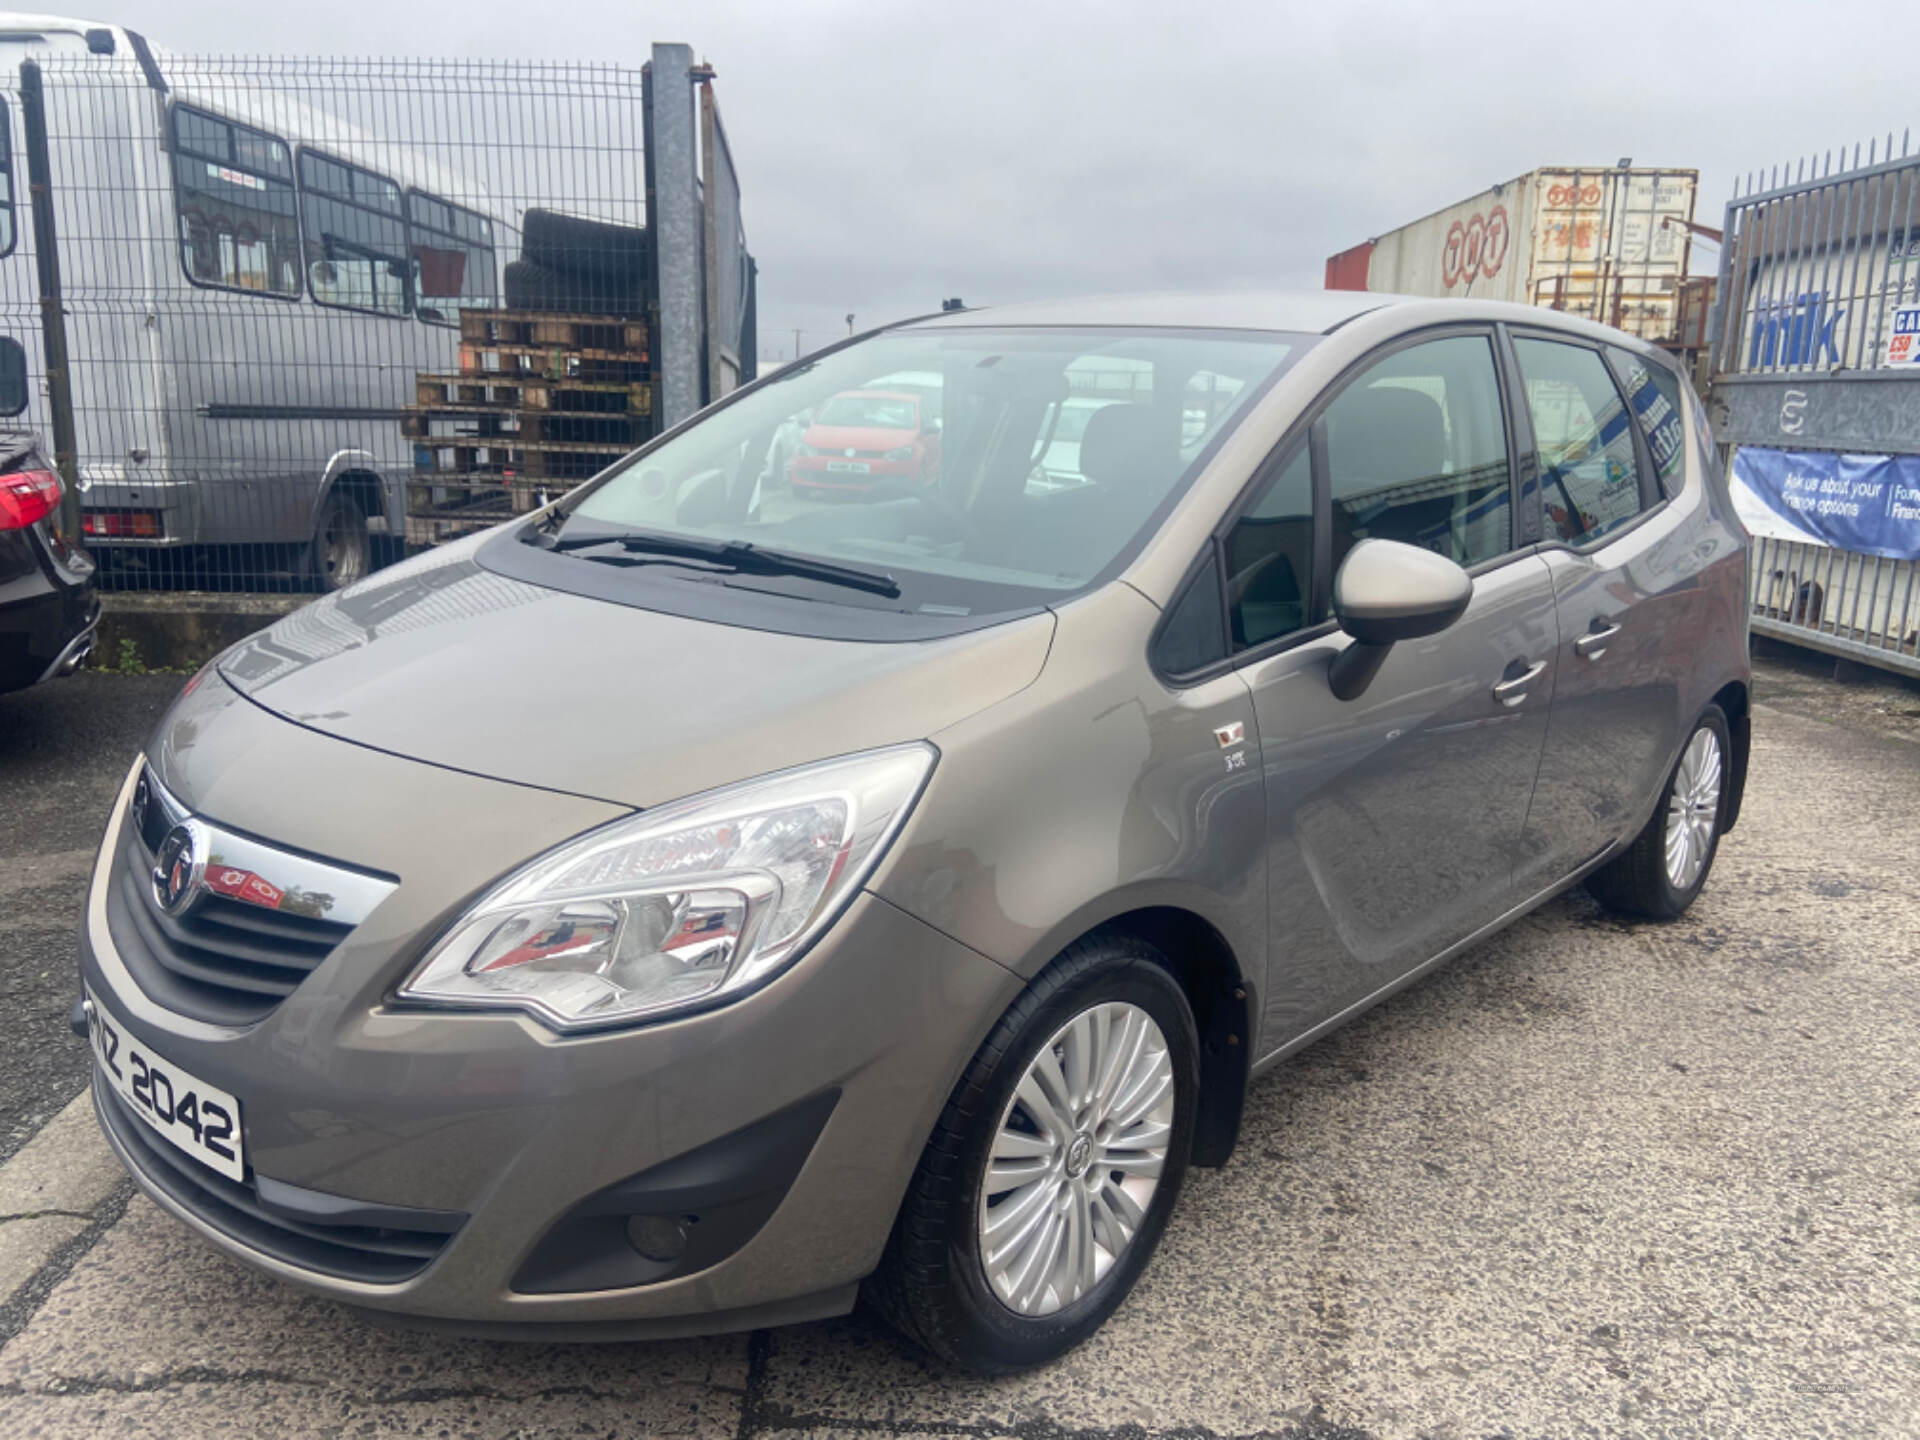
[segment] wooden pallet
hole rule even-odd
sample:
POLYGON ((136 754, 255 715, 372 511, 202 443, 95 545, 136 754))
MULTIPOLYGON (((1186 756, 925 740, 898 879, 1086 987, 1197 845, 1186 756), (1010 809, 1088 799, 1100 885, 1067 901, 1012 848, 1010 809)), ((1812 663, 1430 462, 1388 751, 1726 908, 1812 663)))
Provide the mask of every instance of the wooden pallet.
POLYGON ((643 321, 595 315, 519 310, 469 310, 462 314, 458 373, 418 373, 415 404, 402 415, 402 429, 414 444, 415 471, 408 483, 408 539, 426 544, 511 518, 564 493, 651 438, 653 404, 647 325, 643 321))
POLYGON ((462 341, 484 347, 513 346, 544 347, 557 345, 574 350, 646 354, 648 326, 642 321, 612 317, 539 311, 467 310, 461 314, 462 341))
POLYGON ((649 380, 651 368, 648 353, 591 348, 575 349, 561 346, 501 345, 486 346, 462 342, 459 364, 464 377, 494 381, 522 381, 540 379, 571 386, 576 382, 636 384, 649 380))
POLYGON ((652 386, 644 381, 608 381, 556 380, 513 374, 444 374, 422 373, 417 376, 416 393, 418 407, 425 409, 487 411, 555 410, 575 413, 652 415, 652 386))
POLYGON ((410 545, 432 545, 498 524, 530 512, 563 496, 579 482, 568 480, 547 480, 480 474, 456 477, 422 473, 407 482, 406 542, 410 545))
POLYGON ((631 451, 632 445, 573 442, 527 442, 513 436, 437 437, 416 441, 415 476, 424 480, 431 476, 462 477, 489 475, 509 479, 555 479, 577 484, 631 451))
POLYGON ((411 407, 401 420, 404 435, 430 445, 451 445, 469 441, 524 445, 559 445, 582 444, 633 449, 650 438, 651 426, 647 417, 635 415, 536 411, 518 412, 476 407, 411 407))

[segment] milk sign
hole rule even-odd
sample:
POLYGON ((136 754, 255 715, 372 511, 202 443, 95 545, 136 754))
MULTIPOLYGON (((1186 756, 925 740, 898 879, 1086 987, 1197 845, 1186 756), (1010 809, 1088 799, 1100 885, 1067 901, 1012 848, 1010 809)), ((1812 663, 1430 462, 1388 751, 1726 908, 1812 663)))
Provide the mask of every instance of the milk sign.
POLYGON ((1888 366, 1903 365, 1920 365, 1920 305, 1895 309, 1892 332, 1889 338, 1885 362, 1888 366))

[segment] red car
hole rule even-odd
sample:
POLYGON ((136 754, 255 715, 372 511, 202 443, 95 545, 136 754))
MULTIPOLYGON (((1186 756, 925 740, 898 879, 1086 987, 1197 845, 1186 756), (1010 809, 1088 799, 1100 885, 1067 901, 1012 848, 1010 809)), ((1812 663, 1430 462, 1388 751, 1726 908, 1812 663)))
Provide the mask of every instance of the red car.
POLYGON ((940 448, 938 425, 923 397, 906 391, 852 390, 835 396, 822 406, 802 436, 788 473, 796 494, 863 493, 879 480, 900 479, 927 485, 938 479, 940 448))

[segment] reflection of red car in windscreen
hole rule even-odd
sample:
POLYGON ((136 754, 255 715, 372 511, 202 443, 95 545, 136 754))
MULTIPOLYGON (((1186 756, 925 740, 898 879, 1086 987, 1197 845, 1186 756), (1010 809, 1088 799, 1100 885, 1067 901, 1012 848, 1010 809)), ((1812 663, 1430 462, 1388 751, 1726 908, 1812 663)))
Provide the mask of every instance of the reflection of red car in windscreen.
POLYGON ((902 479, 915 483, 931 483, 938 478, 940 438, 922 398, 911 393, 883 390, 857 390, 840 393, 824 404, 802 436, 788 473, 796 492, 864 491, 880 479, 902 479))

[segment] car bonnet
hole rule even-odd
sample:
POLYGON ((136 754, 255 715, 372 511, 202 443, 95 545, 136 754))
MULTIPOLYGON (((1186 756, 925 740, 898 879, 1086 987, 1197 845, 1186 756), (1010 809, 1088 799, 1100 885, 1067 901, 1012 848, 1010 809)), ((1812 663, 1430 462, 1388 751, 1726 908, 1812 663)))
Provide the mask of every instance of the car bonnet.
POLYGON ((829 640, 733 626, 623 606, 528 584, 478 568, 462 547, 387 571, 293 613, 220 657, 221 678, 258 705, 298 725, 373 749, 484 776, 642 807, 752 776, 866 748, 926 738, 1024 688, 1038 675, 1051 641, 1055 617, 1043 612, 952 637, 899 643, 829 640))

